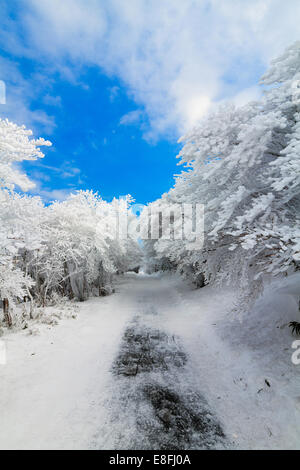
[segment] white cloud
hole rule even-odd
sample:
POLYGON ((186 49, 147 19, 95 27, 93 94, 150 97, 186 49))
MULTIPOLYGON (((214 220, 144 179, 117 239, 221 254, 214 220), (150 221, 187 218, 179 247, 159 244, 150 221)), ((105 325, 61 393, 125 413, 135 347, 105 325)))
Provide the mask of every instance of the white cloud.
POLYGON ((46 94, 43 99, 43 102, 48 105, 54 107, 61 107, 61 97, 59 96, 52 96, 48 94, 46 94))
POLYGON ((32 173, 32 177, 34 180, 43 181, 50 181, 50 177, 49 175, 44 173, 40 171, 35 171, 32 173))
POLYGON ((44 201, 48 202, 52 200, 64 200, 72 192, 76 191, 84 182, 84 175, 81 174, 81 170, 74 166, 74 160, 65 160, 59 167, 51 166, 39 161, 35 162, 36 169, 30 174, 30 180, 34 182, 34 186, 29 193, 40 196, 44 201), (47 186, 53 179, 54 176, 64 187, 61 189, 53 189, 47 186))
POLYGON ((121 117, 120 122, 121 125, 131 125, 137 123, 141 120, 143 114, 141 110, 136 110, 129 112, 121 117))
POLYGON ((29 191, 29 193, 33 196, 38 196, 46 203, 57 200, 58 201, 64 201, 70 194, 75 192, 77 188, 73 187, 72 187, 57 189, 50 188, 46 186, 42 186, 40 180, 40 176, 38 180, 33 180, 34 184, 35 184, 34 188, 29 191))
POLYGON ((25 9, 21 17, 26 40, 17 42, 16 38, 17 32, 10 22, 5 28, 11 31, 12 39, 7 44, 13 44, 14 50, 42 61, 49 67, 54 67, 70 80, 80 79, 81 66, 95 65, 111 76, 116 76, 127 88, 129 94, 146 113, 150 124, 146 136, 151 139, 163 134, 177 136, 199 120, 213 102, 239 94, 235 100, 242 102, 247 95, 252 96, 257 76, 273 56, 278 54, 290 43, 299 39, 300 0, 290 0, 283 4, 282 0, 129 0, 111 0, 104 2, 97 0, 89 0, 87 8, 86 0, 27 0, 25 9), (232 77, 229 84, 225 79, 226 75, 232 77))
POLYGON ((20 125, 25 125, 37 132, 41 130, 51 135, 55 127, 55 122, 53 116, 49 116, 43 109, 38 109, 32 110, 30 105, 33 98, 35 98, 42 84, 41 77, 36 81, 32 77, 26 80, 21 74, 18 68, 18 64, 0 56, 0 68, 1 80, 3 80, 6 85, 6 103, 0 105, 0 118, 7 118, 15 122, 20 125))
POLYGON ((74 167, 74 162, 72 159, 71 161, 65 160, 59 167, 55 167, 53 166, 47 165, 41 162, 36 162, 35 165, 42 169, 47 171, 47 173, 51 172, 57 175, 59 178, 64 179, 74 178, 75 177, 80 178, 81 171, 78 167, 74 167))
POLYGON ((120 87, 116 86, 113 86, 108 88, 110 100, 112 102, 114 102, 118 95, 120 90, 120 87))
POLYGON ((260 86, 257 85, 247 88, 236 94, 232 100, 236 105, 241 106, 246 104, 251 101, 255 101, 260 99, 262 95, 262 90, 258 87, 260 86))
POLYGON ((45 202, 58 201, 63 201, 67 199, 69 195, 73 192, 76 192, 72 189, 68 188, 64 189, 48 189, 50 190, 44 189, 40 189, 37 193, 36 191, 36 195, 40 196, 45 202))

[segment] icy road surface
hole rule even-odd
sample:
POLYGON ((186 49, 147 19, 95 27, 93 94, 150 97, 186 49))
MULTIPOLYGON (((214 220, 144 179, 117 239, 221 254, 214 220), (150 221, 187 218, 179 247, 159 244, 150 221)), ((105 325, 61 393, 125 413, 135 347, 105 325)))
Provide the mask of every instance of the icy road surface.
MULTIPOLYGON (((0 366, 1 389, 0 394, 0 449, 157 449, 264 448, 299 448, 299 400, 293 380, 295 372, 290 360, 290 352, 280 353, 280 361, 271 366, 270 358, 266 360, 266 352, 269 347, 265 340, 253 350, 247 331, 240 336, 248 339, 249 344, 239 344, 239 335, 244 325, 227 318, 227 311, 232 307, 233 297, 229 292, 213 292, 208 287, 194 292, 177 277, 132 275, 117 278, 116 294, 103 298, 95 298, 81 304, 78 319, 63 319, 58 326, 38 325, 39 334, 29 335, 26 330, 5 336, 8 361, 5 366, 0 366)), ((253 330, 246 322, 244 329, 253 330)))

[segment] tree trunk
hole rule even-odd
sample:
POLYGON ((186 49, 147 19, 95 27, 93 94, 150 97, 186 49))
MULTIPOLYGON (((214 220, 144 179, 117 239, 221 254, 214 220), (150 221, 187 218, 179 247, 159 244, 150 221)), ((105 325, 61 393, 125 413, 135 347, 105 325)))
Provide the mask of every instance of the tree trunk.
POLYGON ((9 328, 10 327, 12 326, 12 319, 9 310, 9 302, 7 298, 4 298, 3 301, 3 308, 4 318, 9 328))
POLYGON ((30 319, 33 319, 34 303, 33 296, 32 296, 30 291, 28 287, 26 288, 28 296, 28 297, 30 300, 30 310, 29 315, 30 319))

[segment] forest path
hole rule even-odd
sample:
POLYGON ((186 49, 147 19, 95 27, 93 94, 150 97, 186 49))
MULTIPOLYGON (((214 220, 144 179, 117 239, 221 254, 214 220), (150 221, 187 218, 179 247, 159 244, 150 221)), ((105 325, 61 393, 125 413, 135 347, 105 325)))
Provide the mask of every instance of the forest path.
POLYGON ((48 308, 43 322, 31 323, 26 330, 13 332, 0 337, 7 347, 7 365, 0 365, 0 449, 190 449, 194 448, 299 449, 300 396, 299 383, 295 378, 295 366, 291 361, 291 333, 278 328, 286 321, 286 305, 295 308, 290 292, 298 292, 299 276, 287 280, 284 292, 270 289, 257 305, 254 311, 239 322, 230 313, 235 304, 235 292, 227 288, 215 288, 193 289, 175 275, 143 275, 129 274, 116 278, 116 293, 110 296, 90 299, 84 303, 69 304, 69 315, 78 309, 77 319, 61 317, 58 325, 52 324, 60 313, 62 306, 48 308))
MULTIPOLYGON (((177 325, 180 330, 184 322, 185 301, 177 287, 183 285, 182 281, 168 276, 147 276, 130 274, 116 278, 116 294, 106 297, 94 298, 77 305, 80 314, 76 319, 62 318, 57 326, 50 323, 31 325, 30 330, 19 331, 5 336, 7 351, 7 364, 0 367, 0 413, 1 417, 0 438, 0 449, 159 449, 170 448, 177 449, 222 447, 224 441, 222 427, 211 411, 197 384, 197 375, 180 340, 180 335, 169 328, 171 319, 177 318, 177 325)), ((59 312, 59 308, 52 307, 52 315, 59 312)), ((206 397, 211 393, 205 390, 206 397)))
POLYGON ((171 312, 169 307, 180 308, 182 300, 174 285, 167 278, 143 277, 136 276, 130 287, 130 294, 134 299, 133 317, 126 326, 121 342, 120 348, 112 367, 113 380, 115 385, 110 407, 117 410, 116 415, 113 411, 110 427, 115 428, 115 438, 114 447, 124 449, 199 449, 220 448, 224 447, 226 440, 221 426, 195 382, 189 363, 189 358, 182 346, 179 335, 172 334, 168 329, 166 323, 171 312), (127 427, 130 422, 130 431, 127 427))

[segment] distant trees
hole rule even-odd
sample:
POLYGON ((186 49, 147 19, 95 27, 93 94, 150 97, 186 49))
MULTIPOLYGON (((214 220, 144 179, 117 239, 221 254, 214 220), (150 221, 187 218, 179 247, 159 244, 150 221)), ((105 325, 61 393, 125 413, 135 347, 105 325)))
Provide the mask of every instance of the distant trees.
POLYGON ((188 167, 176 179, 174 187, 154 204, 162 206, 177 203, 201 203, 205 205, 205 232, 204 245, 201 250, 189 250, 185 241, 160 239, 146 244, 155 255, 158 262, 166 258, 176 266, 179 271, 186 273, 195 280, 199 274, 203 275, 206 282, 228 282, 242 288, 245 297, 251 296, 261 288, 260 278, 266 274, 274 275, 292 270, 300 260, 300 92, 297 87, 300 83, 300 43, 296 43, 274 62, 261 81, 267 88, 261 101, 251 103, 238 109, 231 105, 224 105, 204 119, 200 126, 181 139, 184 145, 178 157, 188 167))

